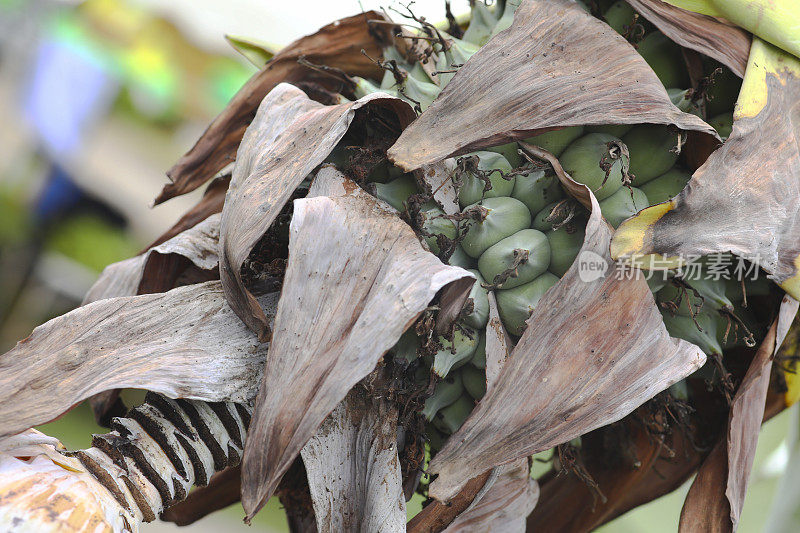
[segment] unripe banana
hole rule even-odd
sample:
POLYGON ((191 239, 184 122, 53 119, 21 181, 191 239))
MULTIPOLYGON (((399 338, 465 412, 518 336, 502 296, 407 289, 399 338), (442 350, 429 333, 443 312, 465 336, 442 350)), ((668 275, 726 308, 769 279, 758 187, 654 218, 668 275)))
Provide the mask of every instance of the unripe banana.
POLYGON ((467 269, 473 269, 477 268, 477 261, 473 258, 469 256, 464 252, 463 248, 460 245, 455 247, 455 249, 448 261, 448 264, 461 267, 467 269))
POLYGON ((545 272, 534 280, 526 284, 511 289, 499 290, 495 292, 500 317, 507 331, 512 335, 521 336, 526 327, 526 321, 535 308, 541 298, 549 288, 558 283, 559 278, 549 272, 545 272))
POLYGON ((486 44, 491 37, 493 29, 497 23, 497 17, 488 8, 482 0, 477 0, 472 7, 471 14, 470 23, 463 36, 463 40, 480 47, 486 44))
POLYGON ((463 330, 457 327, 454 336, 453 342, 441 336, 439 340, 444 347, 435 354, 432 368, 434 373, 443 378, 447 376, 450 371, 466 364, 476 351, 480 336, 478 332, 469 328, 463 327, 463 330))
POLYGON ((713 76, 713 82, 708 88, 706 92, 706 111, 708 116, 713 116, 732 111, 737 101, 741 86, 742 80, 729 69, 714 62, 711 69, 712 70, 716 67, 720 67, 723 71, 713 76))
POLYGON ((453 434, 459 429, 472 411, 475 404, 473 399, 467 395, 463 395, 452 404, 440 410, 433 419, 433 424, 438 430, 445 434, 453 434))
MULTIPOLYGON (((771 293, 772 283, 766 276, 760 276, 754 280, 749 278, 744 280, 744 288, 747 298, 754 296, 765 296, 771 293)), ((731 279, 726 281, 726 288, 725 292, 731 301, 738 302, 744 301, 745 293, 742 288, 742 283, 740 279, 731 279)))
POLYGON ((598 133, 592 133, 578 139, 568 146, 559 159, 564 169, 575 181, 587 185, 593 192, 599 201, 609 197, 622 187, 622 159, 609 160, 609 143, 619 143, 620 139, 606 134, 598 133), (610 168, 607 179, 604 170, 599 166, 602 159, 607 159, 610 168))
POLYGON ((375 183, 375 196, 384 201, 402 213, 406 211, 406 204, 408 197, 419 192, 418 191, 415 180, 410 175, 405 175, 386 183, 375 183))
POLYGON ((445 88, 455 74, 455 72, 447 72, 457 70, 480 48, 472 43, 446 35, 445 37, 449 44, 449 48, 445 51, 439 53, 436 64, 437 75, 439 78, 439 85, 441 89, 445 88))
POLYGON ((668 390, 672 396, 676 399, 684 401, 688 401, 689 397, 689 392, 688 385, 685 379, 677 382, 670 386, 668 390))
POLYGON ((686 87, 690 85, 688 73, 682 54, 680 46, 658 31, 654 31, 647 34, 637 45, 637 50, 654 71, 665 87, 686 87))
POLYGON ((369 80, 359 77, 354 77, 353 79, 355 82, 354 94, 357 100, 369 94, 382 91, 381 87, 375 84, 369 80))
POLYGON ((722 354, 722 348, 717 340, 718 326, 715 317, 708 313, 701 311, 695 315, 694 320, 690 317, 679 315, 672 316, 668 311, 662 309, 662 316, 667 330, 671 336, 683 339, 693 343, 699 347, 708 355, 722 354), (703 330, 701 331, 695 323, 695 320, 703 330))
POLYGON ((522 157, 519 153, 519 145, 515 142, 487 148, 486 151, 495 152, 502 155, 514 169, 521 166, 523 161, 522 157))
POLYGON ((492 37, 505 30, 511 26, 515 12, 522 0, 506 0, 502 15, 497 22, 492 31, 491 35, 492 37))
POLYGON ((630 189, 623 187, 611 196, 600 202, 601 213, 611 226, 615 228, 619 226, 624 220, 634 215, 639 211, 649 206, 648 199, 645 193, 638 188, 632 187, 630 189))
POLYGON ((479 369, 486 370, 486 337, 485 333, 481 333, 479 342, 475 352, 469 363, 479 369))
POLYGON ((434 254, 438 254, 440 250, 436 239, 436 235, 441 234, 452 240, 456 238, 457 230, 455 224, 450 220, 444 217, 444 213, 433 201, 425 204, 421 207, 420 214, 423 219, 422 226, 422 230, 430 235, 423 236, 430 249, 434 254))
POLYGON ((604 125, 585 126, 585 133, 601 133, 613 136, 614 137, 620 138, 626 134, 634 126, 631 124, 610 124, 604 125))
POLYGON ((469 227, 461 243, 464 250, 470 257, 477 258, 491 246, 504 238, 530 226, 531 220, 531 214, 521 201, 508 197, 498 197, 496 198, 488 198, 481 202, 467 207, 466 209, 474 208, 482 210, 485 214, 484 220, 470 220, 464 221, 469 227))
MULTIPOLYGON (((688 182, 691 178, 691 174, 685 170, 676 166, 665 173, 640 187, 647 197, 649 202, 653 205, 667 201, 676 196, 683 190, 688 182)), ((635 182, 639 181, 637 176, 635 182)))
POLYGON ((471 365, 465 365, 460 371, 464 390, 475 400, 479 400, 486 394, 486 373, 482 370, 478 369, 471 365))
POLYGON ((478 261, 478 267, 484 278, 493 284, 501 281, 501 288, 510 289, 532 281, 541 274, 546 271, 550 263, 551 256, 549 242, 544 233, 535 229, 524 229, 500 241, 487 249, 480 257, 478 261), (519 254, 527 254, 527 260, 516 267, 516 277, 509 277, 503 281, 495 278, 503 273, 509 270, 519 258, 519 254))
POLYGON ((393 348, 389 351, 393 352, 396 359, 404 359, 410 363, 417 359, 418 355, 418 349, 420 345, 419 339, 412 325, 412 327, 405 331, 393 348))
POLYGON ((678 154, 674 150, 678 142, 678 136, 668 126, 652 124, 644 124, 633 127, 622 139, 628 148, 630 155, 630 171, 635 177, 634 184, 639 186, 665 173, 674 166, 678 158, 678 154))
POLYGON ((423 409, 420 413, 428 420, 432 420, 436 413, 441 409, 453 403, 461 396, 464 391, 464 386, 462 380, 462 376, 460 372, 452 372, 436 384, 433 394, 426 399, 423 409))
POLYGON ((553 210, 559 202, 555 201, 545 206, 538 212, 534 215, 531 225, 532 228, 543 232, 551 231, 554 225, 548 220, 553 210))
POLYGON ((549 204, 553 204, 564 197, 558 178, 554 175, 548 174, 541 170, 533 170, 525 174, 517 176, 511 196, 523 202, 528 208, 531 214, 538 214, 543 208, 549 204))
POLYGON ((633 24, 634 18, 636 13, 630 5, 623 0, 621 0, 611 5, 604 13, 603 15, 608 25, 618 33, 624 35, 629 27, 633 24))
POLYGON ((488 291, 483 286, 485 279, 478 270, 468 270, 477 277, 469 294, 468 298, 472 300, 473 306, 473 311, 462 320, 465 324, 477 330, 482 330, 487 325, 489 312, 488 291))
POLYGON ((560 278, 564 275, 574 262, 583 244, 585 236, 585 221, 579 220, 562 226, 556 230, 552 230, 546 233, 551 249, 551 255, 550 264, 547 270, 560 278))
POLYGON ((708 121, 709 125, 715 128, 715 129, 723 140, 727 140, 732 131, 733 123, 733 112, 727 112, 713 117, 708 121))
POLYGON ((425 431, 428 441, 429 446, 432 451, 438 451, 442 449, 447 440, 448 436, 439 431, 433 424, 427 424, 425 431))
POLYGON ((568 146, 583 135, 584 130, 584 126, 571 126, 547 132, 525 139, 525 142, 541 147, 557 157, 561 155, 568 146))
POLYGON ((484 192, 486 183, 472 172, 464 172, 461 178, 462 182, 459 188, 459 202, 462 208, 468 205, 478 202, 483 198, 504 197, 510 196, 514 188, 515 178, 506 179, 502 176, 509 173, 512 169, 511 165, 501 154, 487 151, 481 151, 470 154, 479 158, 477 165, 478 170, 487 173, 492 188, 484 192))
POLYGON ((650 277, 646 280, 652 294, 657 294, 662 288, 666 286, 668 280, 664 278, 662 272, 658 271, 654 271, 650 277))

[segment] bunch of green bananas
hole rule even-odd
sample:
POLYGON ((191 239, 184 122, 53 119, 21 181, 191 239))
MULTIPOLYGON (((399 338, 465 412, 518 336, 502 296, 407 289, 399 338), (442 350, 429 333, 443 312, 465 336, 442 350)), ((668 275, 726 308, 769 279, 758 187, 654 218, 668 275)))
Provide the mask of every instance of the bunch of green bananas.
MULTIPOLYGON (((439 450, 445 439, 459 428, 486 391, 485 331, 488 319, 488 291, 494 291, 501 320, 513 339, 522 336, 526 322, 539 300, 570 268, 583 244, 588 212, 564 192, 554 172, 523 161, 516 142, 461 156, 453 176, 462 213, 449 217, 418 185, 414 177, 390 165, 381 165, 370 174, 366 188, 409 219, 431 251, 445 261, 469 270, 477 278, 452 335, 419 337, 412 327, 391 351, 417 367, 417 382, 424 387, 435 373, 436 384, 423 409, 431 450, 439 450)), ((685 187, 692 174, 679 163, 680 132, 669 125, 613 125, 565 127, 524 140, 556 155, 565 171, 575 180, 590 187, 599 202, 602 214, 613 228, 645 207, 670 200, 685 187)), ((650 284, 663 313, 669 334, 695 343, 711 356, 747 337, 742 331, 761 332, 761 326, 740 309, 744 296, 740 282, 652 279, 650 284)), ((452 77, 454 70, 497 33, 509 27, 518 3, 510 0, 491 8, 479 1, 473 7, 471 22, 461 40, 440 32, 450 48, 433 43, 431 58, 437 73, 429 74, 418 61, 411 65, 394 47, 384 50, 385 75, 380 86, 358 78, 357 97, 375 91, 390 92, 424 112, 452 77)), ((690 99, 689 80, 679 47, 641 18, 623 1, 605 5, 603 16, 613 29, 630 40, 662 81, 676 105, 688 113, 713 113, 724 138, 730 131, 726 117, 730 117, 738 88, 732 74, 717 76, 708 93, 708 101, 690 99)), ((770 289, 765 281, 748 285, 747 294, 760 294, 770 289)), ((329 160, 341 165, 346 159, 340 147, 329 160)), ((682 395, 685 383, 672 387, 682 395)))

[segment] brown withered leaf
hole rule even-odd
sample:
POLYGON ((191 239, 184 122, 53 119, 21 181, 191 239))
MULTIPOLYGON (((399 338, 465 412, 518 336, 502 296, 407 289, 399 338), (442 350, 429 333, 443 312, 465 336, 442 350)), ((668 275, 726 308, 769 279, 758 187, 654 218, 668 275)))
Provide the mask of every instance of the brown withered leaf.
POLYGON ((494 291, 490 291, 488 295, 489 308, 488 321, 486 331, 486 372, 487 390, 496 383, 502 369, 513 348, 513 344, 506 331, 499 314, 494 291))
POLYGON ((160 516, 161 520, 172 522, 180 526, 188 525, 218 510, 224 509, 240 500, 241 472, 241 466, 228 468, 215 474, 206 486, 196 488, 189 493, 186 499, 166 509, 160 516))
POLYGON ((484 470, 542 451, 620 419, 667 387, 694 372, 705 362, 705 356, 699 348, 683 340, 670 338, 645 280, 639 275, 625 275, 609 270, 613 265, 608 250, 612 230, 603 220, 595 197, 587 188, 572 181, 555 160, 555 168, 562 182, 574 189, 583 189, 583 197, 590 199, 591 211, 583 247, 578 258, 561 280, 542 297, 528 321, 528 327, 501 371, 497 384, 491 387, 461 428, 431 462, 429 472, 440 475, 430 486, 430 495, 445 501, 453 496, 464 482, 484 470), (585 275, 586 271, 579 272, 581 263, 592 263, 599 277, 585 275))
POLYGON ((798 310, 798 301, 789 296, 785 296, 778 314, 751 362, 747 372, 733 399, 730 410, 726 438, 720 441, 701 467, 688 493, 682 510, 679 531, 684 532, 712 531, 717 532, 736 531, 747 488, 756 450, 760 428, 765 415, 765 408, 773 360, 798 310))
POLYGON ((467 482, 459 494, 446 503, 434 500, 427 505, 407 523, 407 529, 408 533, 437 533, 444 530, 451 523, 463 512, 470 507, 475 498, 491 478, 492 471, 490 470, 479 475, 467 482))
POLYGON ((300 89, 288 84, 280 84, 264 99, 255 118, 242 139, 222 215, 220 235, 220 277, 229 303, 240 318, 264 341, 270 334, 263 312, 244 284, 241 273, 243 264, 303 179, 324 160, 346 132, 358 109, 383 107, 397 114, 401 127, 413 119, 413 110, 405 102, 382 93, 374 93, 354 102, 330 106, 324 106, 308 98, 300 89))
POLYGON ((152 248, 195 226, 213 214, 221 212, 225 199, 226 194, 231 178, 230 174, 213 179, 207 187, 200 201, 188 211, 169 229, 161 235, 152 243, 146 249, 152 248))
MULTIPOLYGON (((219 215, 211 216, 160 244, 156 245, 138 256, 107 266, 85 296, 82 305, 107 298, 161 292, 174 288, 180 279, 186 284, 190 284, 189 278, 193 281, 207 281, 217 277, 218 269, 217 251, 219 232, 219 215)), ((97 422, 102 425, 107 425, 111 417, 124 414, 124 405, 118 403, 119 388, 101 392, 91 397, 89 401, 97 422)))
POLYGON ((162 292, 173 289, 179 277, 191 266, 197 269, 213 273, 218 269, 218 259, 217 252, 219 236, 220 217, 217 213, 183 232, 135 257, 107 266, 85 296, 82 305, 108 298, 162 292))
POLYGON ((744 76, 749 54, 751 37, 749 33, 742 29, 725 21, 683 9, 660 0, 626 0, 631 6, 672 40, 682 46, 699 52, 715 59, 728 67, 740 77, 744 76))
POLYGON ((397 409, 382 399, 371 400, 363 391, 354 389, 330 414, 303 448, 301 454, 306 469, 319 533, 333 533, 344 531, 392 532, 405 530, 406 508, 397 448, 397 409))
POLYGON ((451 215, 460 211, 460 207, 458 201, 458 195, 452 177, 456 167, 456 163, 454 159, 446 159, 426 166, 419 170, 422 181, 429 187, 434 199, 442 208, 445 213, 451 215))
POLYGON ((490 485, 486 491, 476 497, 472 505, 455 519, 444 531, 448 533, 485 531, 522 532, 526 531, 526 518, 535 507, 539 494, 538 484, 530 476, 530 468, 528 460, 523 458, 507 465, 503 465, 494 469, 492 476, 486 485, 490 485))
POLYGON ((572 125, 658 123, 675 125, 683 130, 697 130, 718 138, 716 132, 698 117, 680 112, 670 101, 664 88, 655 74, 632 46, 607 25, 587 13, 571 0, 528 0, 517 9, 511 28, 497 35, 469 59, 430 107, 404 131, 388 152, 390 159, 404 169, 411 170, 455 155, 528 137, 533 133, 572 125))
MULTIPOLYGON (((214 281, 175 289, 166 293, 105 299, 88 304, 38 326, 32 334, 0 357, 0 436, 15 433, 55 418, 92 394, 115 388, 139 388, 161 393, 170 397, 214 401, 247 402, 255 396, 267 349, 240 321, 226 303, 220 282, 214 281)), ((260 302, 267 310, 276 308, 277 293, 261 297, 260 302)))
MULTIPOLYGON (((413 230, 394 213, 351 182, 345 196, 308 198, 295 201, 289 241, 289 257, 271 345, 246 444, 243 462, 243 503, 249 517, 253 516, 272 494, 280 478, 321 423, 354 385, 372 371, 379 360, 426 307, 435 295, 450 283, 473 276, 463 269, 442 264, 436 257, 423 249, 413 230)), ((466 284, 458 300, 463 303, 470 288, 466 284)))
POLYGON ((166 185, 155 201, 155 205, 197 188, 232 161, 246 129, 264 97, 281 82, 295 83, 312 81, 332 90, 340 90, 341 81, 334 77, 302 65, 297 61, 302 58, 311 63, 340 69, 353 76, 379 78, 382 74, 381 68, 360 52, 362 48, 372 58, 381 57, 383 44, 390 42, 389 26, 370 24, 370 20, 386 21, 385 16, 374 11, 368 11, 327 24, 315 33, 301 38, 284 48, 242 87, 224 109, 214 120, 196 143, 167 173, 173 183, 166 185))
POLYGON ((658 254, 668 258, 699 256, 719 252, 730 252, 753 261, 770 274, 772 279, 796 298, 800 298, 800 212, 800 189, 797 184, 800 173, 800 98, 800 63, 795 59, 778 66, 777 72, 769 72, 770 65, 750 64, 745 78, 751 77, 750 70, 767 69, 762 75, 763 92, 740 100, 738 109, 752 109, 760 99, 763 107, 735 120, 731 136, 695 173, 685 189, 671 201, 649 207, 620 225, 612 242, 612 256, 619 257, 658 254))

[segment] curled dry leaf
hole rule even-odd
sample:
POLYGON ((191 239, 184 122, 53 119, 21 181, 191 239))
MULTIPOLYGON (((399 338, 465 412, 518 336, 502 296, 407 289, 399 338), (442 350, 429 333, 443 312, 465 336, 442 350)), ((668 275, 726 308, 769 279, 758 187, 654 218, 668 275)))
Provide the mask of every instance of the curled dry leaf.
POLYGON ((155 246, 138 256, 107 266, 83 299, 82 305, 108 298, 163 292, 174 288, 179 277, 191 265, 200 270, 212 273, 218 268, 218 259, 217 252, 219 237, 220 215, 216 214, 209 217, 200 223, 175 236, 163 243, 155 246))
POLYGON ((291 85, 282 83, 269 93, 260 105, 258 113, 247 131, 238 150, 236 163, 222 214, 220 237, 220 275, 227 299, 238 316, 263 340, 269 337, 269 333, 264 313, 244 284, 241 273, 242 265, 280 212, 294 191, 316 166, 320 164, 344 135, 358 110, 365 107, 384 107, 395 113, 402 127, 413 118, 413 110, 403 101, 382 93, 373 93, 357 101, 333 106, 325 106, 310 99, 299 89, 291 85))
POLYGON ((729 251, 755 262, 792 296, 800 298, 800 188, 798 181, 800 174, 800 61, 755 38, 737 108, 733 131, 723 146, 716 150, 694 174, 686 188, 670 201, 647 208, 621 224, 614 236, 611 250, 613 258, 657 255, 665 267, 676 266, 681 258, 729 251))
MULTIPOLYGON (((115 388, 139 388, 161 393, 169 397, 213 401, 250 402, 256 393, 267 350, 235 315, 225 301, 220 283, 214 281, 171 290, 167 293, 105 299, 88 304, 37 327, 30 336, 0 357, 0 435, 10 435, 53 419, 92 394, 115 388)), ((274 309, 276 294, 261 297, 260 304, 274 309)))
POLYGON ((221 212, 222 208, 230 181, 232 175, 228 174, 214 179, 207 187, 200 201, 182 216, 174 225, 155 240, 147 249, 152 248, 195 226, 213 214, 221 212))
POLYGON ((422 177, 422 181, 429 187, 434 199, 442 208, 446 214, 451 215, 460 211, 456 188, 452 178, 457 165, 454 159, 449 158, 442 161, 427 165, 419 171, 422 177))
POLYGON ((672 40, 684 47, 695 50, 715 59, 728 67, 740 77, 744 76, 749 54, 751 38, 746 31, 723 20, 700 14, 671 5, 661 0, 626 0, 629 4, 672 40))
POLYGON ((381 69, 360 51, 364 49, 370 57, 381 57, 383 44, 390 42, 389 26, 370 24, 370 20, 386 21, 385 16, 374 11, 368 11, 328 24, 315 33, 295 41, 282 50, 245 84, 210 125, 190 151, 183 156, 167 173, 173 183, 166 185, 155 201, 156 205, 197 188, 232 161, 246 129, 263 99, 275 86, 282 82, 296 83, 311 82, 336 90, 340 90, 341 80, 308 68, 297 61, 302 58, 309 62, 340 69, 351 75, 378 79, 382 74, 381 69))
POLYGON ((76 532, 111 531, 131 531, 137 522, 133 516, 119 505, 110 492, 88 473, 77 459, 63 456, 58 451, 65 449, 58 440, 31 429, 18 435, 0 440, 0 520, 0 529, 8 533, 33 531, 40 532, 72 531, 76 532))
MULTIPOLYGON (((253 516, 272 494, 283 474, 322 422, 354 385, 372 371, 379 360, 428 305, 435 295, 449 284, 473 276, 461 268, 444 265, 435 256, 424 250, 412 229, 388 209, 350 181, 344 188, 345 196, 308 198, 295 201, 290 231, 289 257, 272 340, 245 450, 243 476, 243 503, 249 517, 253 516)), ((467 283, 456 300, 462 304, 470 290, 467 283)))
POLYGON ((679 111, 670 101, 666 91, 655 74, 629 43, 608 26, 587 13, 572 0, 530 0, 521 4, 515 14, 511 28, 498 34, 468 60, 429 108, 403 132, 387 154, 398 166, 410 170, 455 155, 528 137, 533 133, 572 125, 654 123, 675 125, 683 130, 696 130, 718 138, 713 129, 699 118, 679 111))
POLYGON ((595 197, 587 188, 572 181, 551 155, 554 168, 568 190, 584 191, 579 199, 590 200, 591 210, 583 246, 577 260, 559 282, 543 296, 527 322, 528 327, 501 371, 497 382, 487 393, 458 432, 454 434, 431 462, 429 471, 440 476, 431 484, 430 495, 445 501, 455 495, 464 482, 484 470, 542 451, 620 419, 669 386, 699 369, 706 357, 699 348, 683 340, 670 338, 645 280, 639 275, 623 275, 609 270, 613 264, 608 252, 612 232, 603 219, 595 197), (583 268, 591 262, 593 269, 583 268))
POLYGON ((765 415, 765 408, 773 360, 798 310, 798 301, 785 295, 778 315, 756 353, 741 384, 735 394, 730 410, 726 438, 720 441, 703 464, 687 496, 681 515, 680 532, 709 531, 736 531, 755 455, 760 428, 765 415))
POLYGON ((406 509, 397 444, 397 409, 383 399, 371 400, 361 391, 354 389, 331 413, 300 452, 306 469, 319 533, 347 531, 382 532, 405 531, 406 509))

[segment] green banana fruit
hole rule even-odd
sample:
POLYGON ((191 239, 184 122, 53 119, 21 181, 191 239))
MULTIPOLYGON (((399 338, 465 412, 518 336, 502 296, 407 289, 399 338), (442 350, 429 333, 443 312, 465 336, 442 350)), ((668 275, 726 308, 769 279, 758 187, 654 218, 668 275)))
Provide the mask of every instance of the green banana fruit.
POLYGON ((453 342, 441 336, 439 340, 444 347, 435 353, 432 369, 434 373, 443 378, 447 376, 450 371, 466 364, 476 351, 479 340, 479 335, 477 331, 464 327, 467 333, 456 327, 453 342))
POLYGON ((528 208, 531 214, 537 214, 549 204, 556 202, 564 197, 558 178, 554 175, 548 174, 541 170, 533 170, 525 174, 519 175, 516 178, 511 196, 523 202, 528 208))
POLYGON ((477 169, 488 176, 491 188, 485 191, 486 183, 472 172, 465 172, 462 176, 462 182, 459 188, 459 202, 462 208, 468 205, 478 202, 483 198, 504 197, 510 196, 514 188, 515 178, 505 179, 503 176, 511 171, 512 167, 506 159, 499 153, 484 151, 469 154, 478 157, 477 169))
POLYGON ((491 152, 495 152, 503 156, 508 161, 512 168, 516 168, 521 166, 523 162, 523 158, 519 153, 519 148, 517 142, 513 142, 502 145, 487 148, 484 150, 491 152))
POLYGON ((435 387, 433 394, 426 399, 423 409, 420 413, 428 420, 432 420, 439 410, 453 403, 461 396, 464 391, 464 386, 462 380, 462 376, 460 372, 452 372, 446 377, 438 382, 435 387))
POLYGON ((501 288, 510 289, 524 284, 534 279, 547 270, 550 263, 550 246, 547 238, 544 233, 535 229, 524 229, 502 240, 488 248, 480 257, 478 261, 478 267, 484 278, 493 284, 501 281, 501 288), (527 253, 527 260, 516 266, 516 277, 509 277, 504 281, 498 280, 497 276, 511 268, 518 257, 515 257, 515 253, 527 253))
POLYGON ((567 224, 557 229, 547 232, 546 235, 550 244, 551 254, 550 264, 548 270, 560 278, 567 272, 574 262, 584 242, 585 236, 585 222, 581 221, 567 224))
POLYGON ((503 289, 495 292, 500 317, 506 329, 510 334, 518 337, 522 335, 526 327, 526 322, 541 298, 549 288, 558 283, 559 278, 549 272, 545 272, 534 280, 530 282, 512 289, 503 289))
POLYGON ((709 125, 715 128, 715 129, 723 140, 727 140, 732 132, 733 122, 733 112, 727 112, 713 117, 708 121, 709 125))
POLYGON ((649 205, 647 195, 638 188, 632 187, 629 189, 624 187, 609 197, 599 203, 602 215, 612 227, 616 228, 626 219, 632 216, 649 205))
POLYGON ((423 219, 422 226, 422 230, 428 234, 424 238, 433 254, 437 254, 441 251, 437 242, 436 235, 441 234, 452 240, 456 238, 457 229, 454 223, 450 220, 444 217, 444 212, 434 202, 429 202, 420 207, 420 215, 423 219))
POLYGON ((634 127, 624 136, 622 140, 628 148, 630 155, 630 171, 635 177, 634 184, 639 186, 665 173, 674 166, 678 158, 678 154, 674 150, 678 142, 677 134, 673 133, 669 127, 663 125, 649 124, 643 124, 634 127))
POLYGON ((619 34, 624 35, 633 23, 636 13, 632 7, 626 2, 624 0, 620 0, 611 5, 604 13, 603 16, 607 24, 619 34))
MULTIPOLYGON (((685 187, 691 178, 691 174, 687 171, 681 168, 676 166, 658 177, 640 187, 652 205, 665 202, 678 195, 685 187)), ((638 177, 636 180, 638 184, 638 177)))
POLYGON ((473 204, 464 210, 474 208, 482 210, 485 215, 482 220, 468 220, 464 222, 470 226, 460 244, 469 257, 477 258, 491 246, 504 238, 530 226, 531 216, 529 211, 521 201, 509 197, 486 198, 481 202, 473 204))
POLYGON ((478 330, 482 330, 486 325, 488 321, 489 306, 488 297, 488 291, 481 285, 486 282, 480 271, 471 269, 469 271, 475 275, 477 279, 473 285, 468 297, 473 303, 473 311, 462 320, 467 325, 478 330))
POLYGON ((701 311, 695 315, 694 320, 690 317, 677 314, 673 316, 667 311, 662 309, 662 317, 667 330, 671 336, 683 339, 693 343, 703 350, 706 354, 711 355, 722 354, 722 349, 717 338, 718 328, 716 317, 706 312, 701 311), (703 330, 701 331, 695 323, 695 320, 703 330))
POLYGON ((470 360, 469 363, 477 368, 485 370, 486 366, 486 337, 485 333, 481 333, 480 339, 477 347, 475 352, 473 356, 470 360))
POLYGON ((622 142, 617 138, 603 133, 592 133, 583 136, 568 146, 559 159, 564 169, 575 181, 587 185, 594 193, 598 201, 608 198, 622 187, 622 159, 609 160, 609 144, 622 142), (607 160, 610 166, 608 176, 600 166, 601 160, 607 160))
POLYGON ((485 372, 470 365, 465 365, 460 371, 462 381, 464 390, 475 400, 479 400, 485 395, 487 385, 485 372))
POLYGON ((405 175, 386 183, 375 183, 375 196, 384 201, 400 212, 405 212, 408 197, 419 192, 418 191, 415 180, 409 175, 405 175))
POLYGON ((449 48, 439 54, 436 63, 437 76, 439 77, 439 88, 444 89, 454 76, 456 72, 448 72, 457 70, 480 48, 471 43, 445 34, 445 38, 448 42, 449 48))
POLYGON ((658 31, 654 31, 647 34, 637 45, 637 50, 654 71, 665 87, 686 87, 690 85, 688 73, 682 54, 680 46, 658 31))
POLYGON ((558 201, 549 204, 544 207, 534 215, 531 225, 532 228, 543 232, 551 231, 554 225, 548 220, 554 208, 558 205, 558 201))
POLYGON ((538 146, 558 157, 562 154, 567 147, 577 139, 583 135, 584 130, 584 126, 571 126, 547 132, 525 139, 524 142, 538 146))
POLYGON ((440 410, 433 419, 434 426, 440 431, 445 434, 453 434, 461 427, 472 411, 475 404, 473 399, 467 395, 462 395, 460 398, 450 405, 440 410))
POLYGON ((478 0, 472 5, 470 23, 463 36, 463 40, 480 47, 486 44, 492 35, 492 31, 497 23, 497 19, 494 13, 491 12, 482 0, 478 0))
POLYGON ((477 267, 477 263, 475 259, 469 256, 464 252, 463 248, 460 245, 455 247, 455 249, 448 261, 448 264, 461 267, 467 269, 473 269, 477 267))

